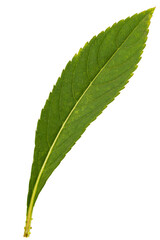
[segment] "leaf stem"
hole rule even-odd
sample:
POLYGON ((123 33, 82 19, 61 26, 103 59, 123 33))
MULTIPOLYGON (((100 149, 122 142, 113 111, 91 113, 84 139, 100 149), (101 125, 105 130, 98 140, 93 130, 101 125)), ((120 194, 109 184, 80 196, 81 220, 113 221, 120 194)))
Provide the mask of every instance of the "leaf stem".
POLYGON ((32 210, 29 214, 29 211, 26 217, 26 224, 24 228, 24 235, 22 236, 27 237, 29 237, 30 233, 31 226, 32 214, 32 210))

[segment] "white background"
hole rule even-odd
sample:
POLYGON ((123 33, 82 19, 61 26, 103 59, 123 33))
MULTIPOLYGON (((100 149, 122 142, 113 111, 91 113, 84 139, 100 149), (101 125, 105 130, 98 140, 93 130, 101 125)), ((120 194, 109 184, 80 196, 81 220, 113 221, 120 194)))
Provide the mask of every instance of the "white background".
POLYGON ((82 46, 96 34, 110 26, 115 22, 139 12, 155 6, 157 7, 153 16, 146 48, 138 68, 127 86, 116 99, 87 130, 55 171, 40 194, 35 206, 33 214, 32 229, 30 239, 37 240, 119 240, 160 240, 160 73, 160 0, 136 0, 132 1, 126 0, 100 0, 96 1, 86 0, 76 1, 70 0, 48 1, 0 0, 0 6, 0 158, 0 238, 4 240, 18 240, 23 239, 23 230, 25 221, 27 193, 33 154, 35 129, 42 108, 48 95, 65 65, 82 46))

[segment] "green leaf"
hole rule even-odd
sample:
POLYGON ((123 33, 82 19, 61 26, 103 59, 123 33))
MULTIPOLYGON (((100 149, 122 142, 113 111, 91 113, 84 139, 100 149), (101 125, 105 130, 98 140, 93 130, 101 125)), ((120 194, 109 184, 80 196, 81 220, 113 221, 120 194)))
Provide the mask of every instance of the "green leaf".
POLYGON ((93 37, 90 42, 85 45, 73 58, 67 65, 61 76, 54 87, 41 113, 40 119, 38 122, 35 140, 34 158, 31 173, 27 204, 27 216, 24 236, 29 236, 32 213, 35 202, 39 194, 49 177, 75 143, 92 121, 94 121, 97 117, 120 92, 133 74, 141 57, 147 38, 149 24, 154 9, 150 9, 140 13, 114 24, 111 28, 107 28, 106 31, 102 32, 97 36, 93 37))

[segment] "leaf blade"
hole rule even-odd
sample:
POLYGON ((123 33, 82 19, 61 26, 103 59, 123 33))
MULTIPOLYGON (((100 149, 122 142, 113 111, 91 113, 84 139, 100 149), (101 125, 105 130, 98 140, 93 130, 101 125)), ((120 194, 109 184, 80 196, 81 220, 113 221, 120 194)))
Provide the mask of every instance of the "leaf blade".
POLYGON ((148 28, 153 11, 153 9, 148 10, 121 21, 115 24, 104 32, 95 37, 81 49, 79 53, 73 57, 72 61, 69 62, 66 67, 49 97, 41 114, 41 118, 38 122, 35 143, 34 159, 32 167, 27 204, 27 213, 32 214, 32 210, 35 202, 40 192, 48 178, 85 130, 88 125, 94 120, 119 93, 124 87, 136 68, 138 63, 147 38, 148 28))

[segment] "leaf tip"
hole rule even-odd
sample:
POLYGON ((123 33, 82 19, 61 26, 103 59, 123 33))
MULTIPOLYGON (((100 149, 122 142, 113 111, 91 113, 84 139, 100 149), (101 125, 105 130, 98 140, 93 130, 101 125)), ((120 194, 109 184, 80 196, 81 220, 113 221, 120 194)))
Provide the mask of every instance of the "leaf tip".
POLYGON ((148 12, 150 15, 151 18, 154 12, 156 7, 154 7, 149 9, 145 12, 148 12))

